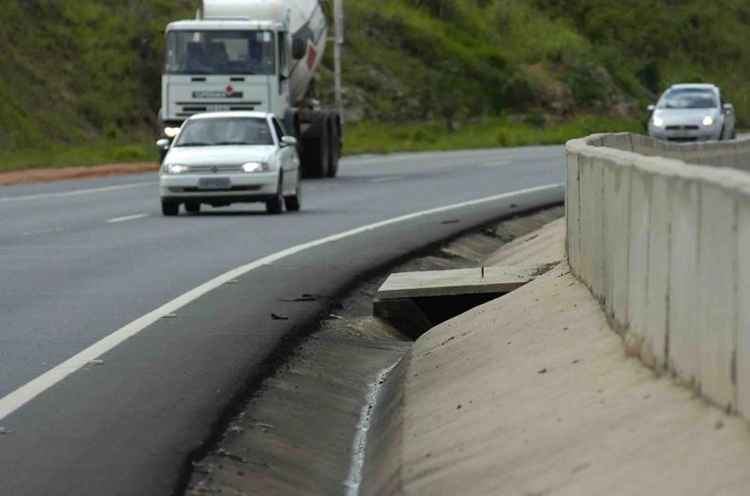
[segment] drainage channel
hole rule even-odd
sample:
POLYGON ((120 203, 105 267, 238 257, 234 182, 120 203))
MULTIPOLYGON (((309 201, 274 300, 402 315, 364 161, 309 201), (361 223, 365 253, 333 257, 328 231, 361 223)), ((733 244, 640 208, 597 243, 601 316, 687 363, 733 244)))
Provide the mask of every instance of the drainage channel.
POLYGON ((370 431, 374 412, 386 392, 382 391, 389 374, 411 347, 412 341, 389 324, 373 316, 372 305, 377 289, 391 272, 451 269, 476 267, 505 243, 526 234, 563 215, 563 209, 558 207, 503 221, 460 237, 377 276, 364 281, 333 307, 333 311, 264 382, 229 424, 227 430, 205 458, 195 463, 186 492, 188 496, 219 494, 233 496, 263 494, 286 495, 358 495, 366 458, 368 439, 377 434, 370 431))

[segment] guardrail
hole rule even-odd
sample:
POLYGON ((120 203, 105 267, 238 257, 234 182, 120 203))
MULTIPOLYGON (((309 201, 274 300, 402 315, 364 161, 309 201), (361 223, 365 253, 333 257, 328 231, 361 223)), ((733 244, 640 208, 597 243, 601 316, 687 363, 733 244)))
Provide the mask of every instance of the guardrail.
POLYGON ((722 143, 690 144, 670 144, 631 134, 594 135, 567 143, 567 251, 571 268, 601 302, 613 324, 624 336, 628 351, 656 370, 671 372, 713 402, 750 419, 750 174, 739 169, 750 171, 750 140, 722 143))

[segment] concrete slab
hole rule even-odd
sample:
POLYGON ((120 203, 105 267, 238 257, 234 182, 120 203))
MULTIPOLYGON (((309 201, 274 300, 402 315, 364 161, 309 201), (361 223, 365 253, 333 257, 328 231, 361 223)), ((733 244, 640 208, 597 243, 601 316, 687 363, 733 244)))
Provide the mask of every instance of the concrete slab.
POLYGON ((453 296, 469 294, 505 294, 515 290, 531 281, 538 272, 538 267, 505 267, 492 266, 484 268, 462 269, 455 270, 411 272, 391 274, 379 289, 376 297, 380 300, 445 296, 453 296))

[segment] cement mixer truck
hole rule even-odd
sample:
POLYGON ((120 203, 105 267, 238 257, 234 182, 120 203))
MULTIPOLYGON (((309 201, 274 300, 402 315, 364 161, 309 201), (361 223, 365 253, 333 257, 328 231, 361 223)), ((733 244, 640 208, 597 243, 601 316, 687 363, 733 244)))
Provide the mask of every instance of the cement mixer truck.
POLYGON ((160 116, 167 136, 187 118, 197 113, 219 111, 260 111, 272 113, 284 124, 287 133, 297 138, 303 173, 309 177, 335 177, 342 146, 342 120, 337 111, 322 109, 312 95, 313 77, 322 60, 327 42, 328 24, 323 0, 202 0, 196 19, 173 22, 166 27, 166 59, 162 82, 162 105, 160 116))

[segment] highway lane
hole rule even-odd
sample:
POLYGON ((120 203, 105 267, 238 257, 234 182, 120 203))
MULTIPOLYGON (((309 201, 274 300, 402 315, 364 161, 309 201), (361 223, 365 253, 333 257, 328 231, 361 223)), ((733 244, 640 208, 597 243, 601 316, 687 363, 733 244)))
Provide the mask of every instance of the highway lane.
MULTIPOLYGON (((302 213, 268 217, 260 206, 210 210, 202 215, 166 219, 159 216, 155 175, 133 176, 0 189, 0 352, 0 399, 128 323, 221 273, 288 247, 413 212, 563 181, 563 149, 552 147, 352 158, 343 162, 339 179, 305 182, 302 213)), ((83 370, 55 386, 0 421, 12 433, 0 439, 0 494, 34 494, 58 486, 57 494, 87 494, 79 483, 60 489, 60 477, 76 473, 93 494, 150 494, 149 488, 174 486, 178 464, 210 430, 211 422, 230 399, 209 389, 218 384, 241 390, 240 378, 252 378, 286 333, 316 318, 324 304, 286 308, 290 321, 269 321, 269 309, 279 307, 279 300, 303 292, 328 295, 344 286, 357 274, 424 244, 510 211, 510 201, 500 201, 414 219, 314 249, 260 270, 232 286, 228 296, 223 286, 180 311, 179 319, 164 319, 83 370), (260 322, 255 328, 238 330, 242 322, 260 322), (195 431, 194 438, 178 442, 187 430, 195 431), (134 462, 145 449, 154 457, 134 462)))

